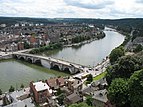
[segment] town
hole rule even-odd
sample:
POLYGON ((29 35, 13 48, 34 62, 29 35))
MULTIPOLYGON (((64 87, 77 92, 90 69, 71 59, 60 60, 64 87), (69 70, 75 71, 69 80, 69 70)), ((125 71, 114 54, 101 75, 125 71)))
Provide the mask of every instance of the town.
POLYGON ((82 41, 94 39, 99 39, 104 37, 105 36, 102 30, 101 30, 93 25, 83 24, 63 24, 65 23, 59 24, 51 24, 45 25, 42 23, 36 23, 36 24, 25 22, 21 22, 7 27, 7 25, 5 24, 1 24, 0 37, 0 49, 5 52, 12 52, 25 49, 43 47, 41 46, 46 46, 50 43, 61 43, 64 45, 68 46, 72 44, 78 43, 82 41))
MULTIPOLYGON (((66 77, 57 77, 45 80, 40 80, 36 82, 33 81, 29 83, 29 87, 26 87, 22 86, 20 90, 15 90, 13 86, 10 88, 8 93, 3 94, 1 97, 1 102, 4 107, 16 107, 14 106, 23 107, 33 107, 38 106, 45 107, 68 106, 74 103, 80 102, 85 100, 87 96, 94 95, 92 96, 95 100, 94 105, 99 106, 110 105, 107 98, 107 91, 105 88, 107 85, 106 79, 102 78, 99 82, 97 81, 90 84, 91 80, 89 80, 89 84, 87 84, 86 78, 88 78, 99 75, 104 72, 105 68, 106 67, 107 67, 109 63, 109 59, 107 58, 108 59, 104 60, 102 64, 100 64, 94 68, 93 69, 81 66, 78 68, 82 67, 80 73, 66 77), (95 103, 98 102, 98 105, 95 103)), ((21 22, 15 24, 8 27, 6 27, 6 24, 1 24, 1 29, 2 27, 0 39, 1 37, 1 57, 2 59, 12 54, 16 54, 18 50, 20 52, 25 52, 25 49, 38 48, 43 46, 47 46, 52 43, 60 43, 64 46, 70 47, 69 46, 79 45, 79 43, 86 43, 83 41, 91 40, 95 39, 96 40, 103 38, 105 35, 102 30, 97 27, 93 25, 83 24, 64 24, 45 25, 41 23, 40 24, 36 24, 25 22, 21 22)), ((76 66, 73 63, 72 66, 76 66)))
MULTIPOLYGON (((39 54, 45 51, 49 51, 61 48, 65 48, 79 46, 84 45, 97 40, 102 39, 107 36, 104 32, 117 32, 124 33, 123 31, 118 29, 111 25, 105 29, 98 27, 94 24, 71 24, 67 23, 49 24, 46 25, 41 23, 37 24, 26 22, 22 22, 12 25, 8 26, 5 24, 1 24, 0 36, 1 40, 1 48, 0 57, 2 61, 8 59, 13 59, 20 60, 24 62, 28 62, 30 64, 34 64, 39 65, 45 67, 44 64, 48 64, 49 65, 48 69, 53 69, 57 68, 58 72, 65 72, 71 74, 67 76, 52 77, 35 81, 31 80, 27 87, 21 84, 20 88, 16 88, 11 85, 10 89, 6 92, 2 92, 0 89, 0 106, 5 107, 65 107, 69 107, 73 104, 83 104, 80 102, 86 102, 84 104, 95 107, 116 107, 116 104, 111 102, 111 100, 108 96, 110 92, 109 87, 111 79, 110 75, 116 76, 114 74, 110 74, 110 70, 114 70, 114 64, 117 59, 121 57, 119 60, 127 61, 123 58, 132 60, 129 55, 133 55, 132 57, 136 59, 135 61, 140 58, 142 59, 142 49, 138 46, 142 45, 142 40, 141 42, 142 37, 137 37, 133 40, 129 39, 128 40, 129 36, 127 36, 123 43, 118 47, 111 51, 110 55, 105 57, 101 62, 94 66, 87 66, 48 56, 43 56, 39 54), (125 54, 125 48, 127 52, 125 54), (141 57, 135 57, 139 55, 141 57)), ((129 34, 131 37, 135 35, 135 28, 129 34)), ((138 63, 138 68, 142 68, 142 62, 138 62, 138 61, 133 63, 138 63)), ((123 62, 124 67, 125 66, 123 62)))

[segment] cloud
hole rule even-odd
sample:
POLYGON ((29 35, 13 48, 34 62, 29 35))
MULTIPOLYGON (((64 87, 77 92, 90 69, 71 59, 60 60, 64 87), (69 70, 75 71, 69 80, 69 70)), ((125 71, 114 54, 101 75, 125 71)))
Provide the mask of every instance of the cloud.
POLYGON ((113 1, 107 0, 109 1, 105 0, 87 0, 89 1, 81 0, 64 0, 64 1, 67 5, 74 6, 82 8, 91 9, 101 9, 108 5, 114 4, 113 3, 113 1))
POLYGON ((143 0, 136 0, 137 3, 143 3, 143 0))
POLYGON ((118 18, 141 17, 142 19, 143 15, 143 12, 142 14, 143 8, 143 0, 99 0, 0 0, 0 16, 22 17, 32 17, 51 18, 57 18, 55 17, 62 18, 110 18, 114 19, 118 18))

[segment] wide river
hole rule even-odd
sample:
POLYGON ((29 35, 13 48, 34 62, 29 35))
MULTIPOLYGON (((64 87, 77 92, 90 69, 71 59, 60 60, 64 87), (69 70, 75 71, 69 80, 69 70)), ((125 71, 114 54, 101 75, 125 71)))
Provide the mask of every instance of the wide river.
MULTIPOLYGON (((106 37, 102 39, 98 40, 92 42, 81 46, 82 47, 74 48, 72 47, 64 48, 61 50, 55 52, 55 51, 51 53, 44 53, 48 56, 55 57, 53 58, 61 59, 76 63, 88 66, 92 66, 91 67, 96 65, 101 62, 102 62, 102 60, 108 56, 113 49, 123 43, 125 37, 122 35, 116 32, 110 31, 104 31, 104 32, 106 35, 106 37)), ((110 28, 105 28, 108 29, 110 28)))
MULTIPOLYGON (((110 54, 111 50, 118 46, 123 42, 125 37, 122 35, 116 32, 110 31, 104 31, 106 35, 106 37, 102 39, 86 44, 78 48, 74 48, 70 47, 66 48, 63 49, 58 51, 54 51, 50 56, 60 59, 63 59, 72 62, 78 63, 84 65, 90 66, 94 66, 101 62, 103 59, 104 58, 110 54)), ((10 60, 6 61, 0 62, 0 89, 2 89, 4 91, 8 91, 11 85, 18 89, 19 89, 20 85, 23 84, 27 87, 30 81, 35 81, 47 79, 51 77, 59 76, 63 76, 67 75, 67 74, 57 71, 51 70, 35 65, 20 61, 13 60, 10 60)))

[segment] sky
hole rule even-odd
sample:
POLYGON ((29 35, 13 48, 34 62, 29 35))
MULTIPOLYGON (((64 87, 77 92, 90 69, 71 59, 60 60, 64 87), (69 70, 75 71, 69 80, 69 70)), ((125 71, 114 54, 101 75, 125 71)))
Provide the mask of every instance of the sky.
POLYGON ((45 18, 92 18, 111 19, 130 18, 143 18, 143 0, 0 0, 0 16, 17 17, 26 17, 45 18))

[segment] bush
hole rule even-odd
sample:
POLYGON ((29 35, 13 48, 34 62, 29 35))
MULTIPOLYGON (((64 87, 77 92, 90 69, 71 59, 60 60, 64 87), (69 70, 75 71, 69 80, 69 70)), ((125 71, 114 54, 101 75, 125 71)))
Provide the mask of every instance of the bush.
POLYGON ((11 86, 9 90, 9 92, 14 92, 15 90, 13 86, 11 86))
POLYGON ((120 57, 125 55, 124 49, 123 46, 119 46, 121 47, 118 47, 112 50, 109 56, 110 62, 112 64, 114 64, 120 57))
POLYGON ((2 90, 0 88, 0 95, 2 95, 2 90))
POLYGON ((143 46, 140 44, 138 45, 137 45, 135 49, 132 51, 136 52, 139 52, 143 50, 143 46))
POLYGON ((62 48, 62 44, 60 43, 56 43, 52 44, 48 45, 50 46, 45 46, 38 48, 36 48, 30 51, 29 53, 31 54, 35 54, 46 51, 51 50, 58 49, 62 48))

